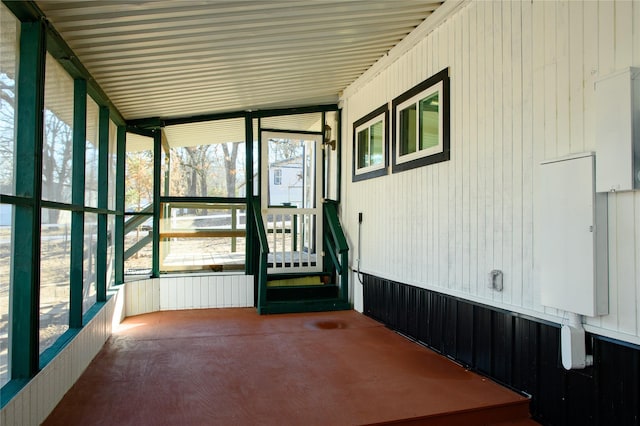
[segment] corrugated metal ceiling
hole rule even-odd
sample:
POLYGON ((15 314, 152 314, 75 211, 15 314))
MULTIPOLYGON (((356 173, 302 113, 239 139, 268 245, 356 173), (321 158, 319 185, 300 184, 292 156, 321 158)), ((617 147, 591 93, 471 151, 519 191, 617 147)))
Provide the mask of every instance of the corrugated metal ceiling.
POLYGON ((384 0, 224 1, 220 0, 182 1, 48 1, 36 3, 126 119, 157 117, 170 118, 222 112, 303 106, 338 102, 338 94, 401 40, 442 4, 444 0, 384 0))

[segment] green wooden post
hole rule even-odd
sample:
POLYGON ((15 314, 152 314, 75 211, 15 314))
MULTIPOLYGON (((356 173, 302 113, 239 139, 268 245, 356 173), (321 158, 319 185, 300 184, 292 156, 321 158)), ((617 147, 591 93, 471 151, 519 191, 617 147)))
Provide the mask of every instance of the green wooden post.
POLYGON ((71 236, 70 259, 70 297, 69 324, 71 328, 82 328, 83 292, 84 216, 85 180, 86 127, 87 87, 86 80, 76 79, 74 83, 73 144, 72 181, 72 203, 76 209, 71 214, 71 236))
POLYGON ((341 109, 338 109, 337 113, 337 117, 338 127, 336 136, 337 156, 336 166, 337 170, 336 185, 336 201, 339 205, 341 198, 341 191, 342 155, 342 141, 341 137, 342 133, 342 126, 341 109))
POLYGON ((124 233, 125 229, 124 221, 125 199, 125 168, 126 146, 126 127, 122 125, 117 127, 117 147, 116 170, 116 217, 114 235, 115 278, 116 285, 124 283, 124 233))
POLYGON ((160 218, 161 174, 162 141, 160 129, 153 130, 154 147, 153 151, 154 155, 153 162, 153 219, 152 252, 152 277, 159 277, 160 264, 159 260, 160 226, 160 218))
MULTIPOLYGON (((108 173, 109 151, 109 111, 108 107, 102 106, 99 111, 98 163, 98 209, 103 210, 108 210, 108 173)), ((107 276, 107 252, 108 242, 107 238, 108 226, 108 213, 98 213, 97 245, 96 286, 97 286, 96 297, 97 302, 102 302, 106 301, 107 276)))
MULTIPOLYGON (((255 244, 255 231, 252 205, 254 184, 253 171, 253 134, 252 117, 250 113, 245 116, 245 158, 246 182, 245 186, 246 190, 246 205, 245 229, 246 233, 245 246, 245 273, 249 275, 254 274, 256 269, 255 260, 255 255, 256 251, 255 244)), ((258 293, 254 291, 254 295, 258 293)))
POLYGON ((11 379, 25 379, 34 376, 39 368, 39 309, 41 222, 40 202, 42 191, 42 170, 43 124, 45 65, 45 29, 42 21, 21 23, 20 50, 17 87, 17 126, 15 152, 15 171, 20 170, 19 179, 16 179, 16 196, 25 198, 26 203, 14 205, 14 227, 12 237, 12 245, 13 249, 11 275, 12 290, 11 295, 11 334, 10 351, 11 379))

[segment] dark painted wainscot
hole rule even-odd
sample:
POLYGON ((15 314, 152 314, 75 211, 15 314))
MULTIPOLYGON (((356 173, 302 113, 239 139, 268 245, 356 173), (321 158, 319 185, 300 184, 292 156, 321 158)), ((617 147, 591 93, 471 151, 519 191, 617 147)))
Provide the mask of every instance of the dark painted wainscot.
POLYGON ((587 352, 594 355, 594 366, 581 370, 565 371, 561 364, 559 343, 560 330, 558 325, 456 298, 428 290, 379 278, 365 274, 363 278, 364 314, 471 369, 532 398, 530 408, 533 419, 545 425, 640 425, 640 347, 587 333, 587 352))

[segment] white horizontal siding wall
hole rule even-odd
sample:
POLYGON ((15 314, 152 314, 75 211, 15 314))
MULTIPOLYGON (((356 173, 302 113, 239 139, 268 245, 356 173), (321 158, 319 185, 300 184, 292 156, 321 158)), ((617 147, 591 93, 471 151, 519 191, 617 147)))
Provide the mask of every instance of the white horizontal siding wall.
POLYGON ((128 282, 126 284, 126 315, 129 316, 164 310, 237 307, 252 307, 254 303, 254 281, 253 276, 243 275, 211 275, 195 276, 190 275, 178 277, 164 276, 159 278, 128 282))
MULTIPOLYGON (((640 2, 606 0, 586 2, 470 2, 386 67, 347 88, 343 98, 344 183, 341 216, 356 258, 357 249, 358 212, 363 212, 361 268, 363 272, 559 322, 565 314, 540 305, 534 255, 535 200, 540 161, 595 149, 593 80, 620 69, 640 65, 640 2), (445 162, 352 184, 352 123, 447 66, 451 74, 451 161, 445 162), (495 292, 487 286, 488 274, 493 268, 504 271, 504 292, 495 292)), ((609 194, 609 215, 610 315, 588 320, 590 331, 640 344, 640 192, 609 194)))
POLYGON ((43 422, 97 354, 111 334, 113 322, 118 323, 122 317, 122 313, 118 309, 123 298, 123 291, 118 291, 105 305, 100 311, 47 366, 34 377, 0 412, 0 426, 12 426, 37 425, 43 422))

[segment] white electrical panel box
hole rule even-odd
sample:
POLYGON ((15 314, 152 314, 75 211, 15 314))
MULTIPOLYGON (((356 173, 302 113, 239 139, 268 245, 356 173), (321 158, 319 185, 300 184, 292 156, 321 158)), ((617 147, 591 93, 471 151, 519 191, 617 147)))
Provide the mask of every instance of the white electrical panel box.
POLYGON ((593 153, 585 153, 541 163, 540 170, 541 184, 539 189, 538 220, 536 225, 537 253, 541 292, 541 301, 543 305, 582 315, 593 316, 608 314, 608 254, 607 231, 607 194, 595 192, 594 164, 595 160, 593 153))
POLYGON ((640 188, 640 68, 628 68, 603 77, 595 81, 595 115, 594 119, 596 143, 596 192, 626 191, 640 188))

